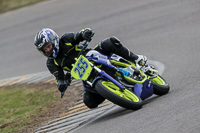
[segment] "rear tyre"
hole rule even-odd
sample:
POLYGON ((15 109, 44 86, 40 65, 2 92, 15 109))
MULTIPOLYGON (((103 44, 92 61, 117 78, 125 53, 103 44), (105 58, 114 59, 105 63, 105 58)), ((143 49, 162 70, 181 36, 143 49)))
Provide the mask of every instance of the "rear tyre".
POLYGON ((97 81, 95 85, 95 88, 98 93, 105 98, 114 103, 125 108, 133 110, 137 110, 141 108, 142 106, 142 102, 141 98, 136 95, 131 91, 127 89, 124 90, 124 92, 121 92, 119 87, 118 87, 114 84, 111 82, 100 79, 100 80, 97 81))
POLYGON ((170 86, 169 85, 164 78, 159 75, 158 76, 152 79, 151 79, 154 91, 154 94, 162 96, 160 95, 164 95, 168 93, 170 89, 170 86))

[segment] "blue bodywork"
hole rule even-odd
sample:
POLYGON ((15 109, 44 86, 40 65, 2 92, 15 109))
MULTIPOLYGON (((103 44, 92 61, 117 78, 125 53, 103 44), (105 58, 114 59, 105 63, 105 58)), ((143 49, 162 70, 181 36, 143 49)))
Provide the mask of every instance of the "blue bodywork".
POLYGON ((99 64, 101 64, 110 68, 113 69, 114 67, 110 62, 109 58, 111 58, 109 56, 102 54, 97 51, 93 50, 89 51, 86 55, 86 57, 90 62, 92 60, 99 64))
POLYGON ((143 100, 153 95, 153 85, 152 85, 150 80, 147 80, 143 83, 136 83, 134 89, 135 94, 141 98, 143 100))
MULTIPOLYGON (((124 62, 126 61, 124 60, 123 59, 123 58, 115 54, 114 54, 110 57, 99 52, 94 50, 92 50, 88 52, 85 57, 90 61, 93 61, 99 64, 101 64, 111 69, 114 69, 114 67, 110 62, 110 58, 117 61, 124 62)), ((143 83, 136 83, 133 91, 134 91, 135 94, 143 100, 153 95, 153 87, 150 80, 147 80, 143 83)), ((98 79, 102 78, 107 79, 112 82, 117 86, 122 89, 125 89, 125 87, 120 84, 120 83, 110 76, 104 71, 103 70, 100 72, 100 76, 96 77, 96 78, 93 82, 93 83, 98 79)))

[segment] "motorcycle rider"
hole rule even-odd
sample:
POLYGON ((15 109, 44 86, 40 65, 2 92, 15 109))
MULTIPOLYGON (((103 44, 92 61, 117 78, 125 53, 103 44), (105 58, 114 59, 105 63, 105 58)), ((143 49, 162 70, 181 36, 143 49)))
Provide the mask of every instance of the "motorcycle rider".
MULTIPOLYGON (((39 51, 45 56, 48 58, 46 63, 47 67, 50 72, 50 73, 54 75, 57 81, 57 85, 58 89, 61 93, 65 91, 70 83, 71 81, 71 77, 69 73, 65 74, 64 71, 65 70, 69 72, 72 68, 72 64, 76 63, 74 58, 77 57, 81 49, 80 48, 79 43, 85 40, 91 40, 91 38, 94 34, 94 33, 90 28, 86 28, 78 32, 69 32, 62 35, 61 38, 51 29, 47 28, 43 28, 43 29, 36 33, 34 40, 34 44, 39 51)), ((137 55, 132 52, 127 48, 123 46, 118 38, 114 37, 110 37, 102 41, 93 48, 95 50, 107 55, 112 55, 110 54, 114 53, 128 60, 136 63, 140 65, 145 65, 145 64, 147 60, 146 56, 141 55, 137 55)), ((95 108, 96 107, 105 100, 103 97, 97 94, 87 90, 88 86, 84 84, 83 91, 83 101, 87 107, 91 108, 95 108)), ((83 52, 86 54, 90 49, 87 49, 83 52)))

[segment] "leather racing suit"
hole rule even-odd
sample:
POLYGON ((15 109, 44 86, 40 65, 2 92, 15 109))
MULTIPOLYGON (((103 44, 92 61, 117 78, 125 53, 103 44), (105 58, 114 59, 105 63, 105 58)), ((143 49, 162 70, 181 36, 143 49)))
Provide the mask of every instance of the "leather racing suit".
MULTIPOLYGON (((50 72, 55 76, 57 81, 60 80, 65 80, 65 77, 64 70, 69 71, 72 69, 72 64, 76 63, 75 62, 75 59, 80 51, 81 50, 78 44, 82 41, 84 41, 84 40, 81 33, 83 30, 79 31, 81 32, 74 32, 66 33, 60 38, 59 45, 59 51, 58 56, 54 59, 47 59, 47 66, 50 72)), ((138 59, 138 56, 122 45, 119 40, 115 37, 111 37, 102 41, 98 44, 95 46, 94 50, 96 50, 104 54, 109 55, 113 53, 117 54, 128 60, 133 61, 133 62, 138 59)), ((95 108, 96 107, 105 100, 102 96, 99 95, 92 92, 88 91, 90 89, 87 89, 87 85, 84 85, 83 92, 83 101, 87 107, 91 108, 95 108)), ((85 52, 86 53, 89 49, 86 49, 85 52)))

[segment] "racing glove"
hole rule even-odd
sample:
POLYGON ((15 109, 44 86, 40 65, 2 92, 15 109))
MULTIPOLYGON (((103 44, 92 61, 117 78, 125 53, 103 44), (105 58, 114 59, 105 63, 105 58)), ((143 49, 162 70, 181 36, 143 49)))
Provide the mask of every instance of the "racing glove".
POLYGON ((84 40, 91 41, 92 36, 93 38, 94 32, 89 28, 85 28, 83 32, 82 30, 82 36, 84 40))
POLYGON ((68 85, 67 83, 66 85, 66 81, 62 80, 58 80, 57 83, 58 90, 62 93, 63 92, 67 89, 68 85))
POLYGON ((143 66, 145 65, 147 61, 147 57, 143 55, 137 55, 138 57, 139 58, 134 61, 138 64, 138 65, 143 66))

